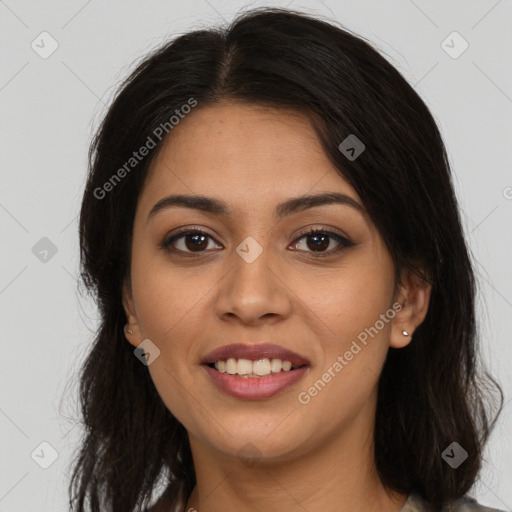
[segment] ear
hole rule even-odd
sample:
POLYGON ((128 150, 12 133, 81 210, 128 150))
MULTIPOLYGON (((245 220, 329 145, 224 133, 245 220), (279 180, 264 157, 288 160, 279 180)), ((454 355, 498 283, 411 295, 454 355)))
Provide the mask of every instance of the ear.
POLYGON ((428 310, 431 292, 431 285, 428 281, 421 278, 410 270, 407 269, 403 272, 401 285, 400 285, 395 299, 401 306, 392 321, 391 333, 389 343, 391 348, 402 348, 406 346, 411 342, 412 336, 415 330, 424 320, 428 310), (406 331, 406 335, 402 332, 406 331))
POLYGON ((140 334, 140 329, 132 295, 131 286, 129 282, 125 281, 123 285, 122 300, 123 307, 127 318, 127 322, 124 328, 124 334, 129 343, 136 347, 139 345, 141 337, 140 334), (128 330, 132 330, 131 334, 128 330))

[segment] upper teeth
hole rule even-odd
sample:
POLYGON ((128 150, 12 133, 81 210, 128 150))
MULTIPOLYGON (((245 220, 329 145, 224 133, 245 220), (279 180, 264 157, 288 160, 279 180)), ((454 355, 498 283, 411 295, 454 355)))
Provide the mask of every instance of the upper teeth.
POLYGON ((243 375, 248 375, 253 374, 261 376, 270 375, 270 373, 278 373, 282 370, 287 371, 291 370, 293 364, 289 361, 283 361, 280 359, 274 358, 270 360, 266 358, 253 361, 246 359, 242 359, 228 358, 226 361, 222 360, 215 362, 215 368, 220 372, 225 372, 232 375, 236 374, 243 375))

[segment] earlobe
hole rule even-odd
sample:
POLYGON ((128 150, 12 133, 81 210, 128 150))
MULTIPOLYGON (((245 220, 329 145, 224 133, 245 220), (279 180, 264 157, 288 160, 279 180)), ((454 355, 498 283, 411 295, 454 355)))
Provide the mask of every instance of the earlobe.
POLYGON ((407 329, 402 329, 398 326, 393 325, 391 332, 389 345, 393 348, 403 348, 411 342, 412 338, 412 333, 406 330, 407 329))

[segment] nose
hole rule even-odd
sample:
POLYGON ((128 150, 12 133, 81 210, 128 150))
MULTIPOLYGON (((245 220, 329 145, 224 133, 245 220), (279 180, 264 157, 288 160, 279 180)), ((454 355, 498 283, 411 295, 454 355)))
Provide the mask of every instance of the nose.
POLYGON ((290 315, 293 303, 291 299, 292 293, 283 272, 279 267, 277 258, 273 258, 270 250, 264 249, 254 260, 245 257, 243 253, 232 252, 229 263, 231 269, 224 278, 220 281, 215 304, 216 312, 220 319, 235 321, 249 325, 255 325, 269 321, 276 322, 290 315))

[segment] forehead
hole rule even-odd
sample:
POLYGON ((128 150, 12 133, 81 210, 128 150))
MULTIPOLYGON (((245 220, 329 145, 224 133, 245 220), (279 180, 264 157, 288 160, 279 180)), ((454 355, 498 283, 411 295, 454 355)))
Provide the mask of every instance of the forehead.
POLYGON ((356 193, 335 168, 324 153, 315 131, 308 117, 294 110, 273 108, 226 101, 201 108, 200 105, 174 127, 151 166, 145 185, 141 200, 147 211, 156 200, 169 193, 206 194, 221 197, 234 206, 264 208, 290 197, 315 192, 315 189, 330 190, 348 194, 357 199, 356 193))

